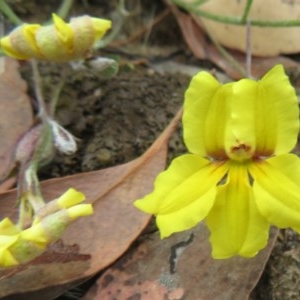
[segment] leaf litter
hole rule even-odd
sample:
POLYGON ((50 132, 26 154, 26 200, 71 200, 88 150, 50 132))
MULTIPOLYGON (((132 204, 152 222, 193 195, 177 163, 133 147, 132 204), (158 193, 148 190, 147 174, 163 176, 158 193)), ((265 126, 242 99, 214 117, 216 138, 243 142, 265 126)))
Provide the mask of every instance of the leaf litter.
MULTIPOLYGON (((62 238, 62 245, 60 250, 56 243, 48 249, 45 253, 28 264, 2 271, 0 275, 0 297, 6 296, 10 294, 39 290, 50 286, 60 285, 86 278, 96 273, 109 265, 124 253, 147 225, 151 217, 136 210, 132 204, 134 200, 142 196, 153 188, 153 181, 156 176, 165 166, 167 151, 167 142, 180 118, 180 110, 171 123, 145 154, 135 160, 125 164, 97 171, 90 172, 49 180, 42 183, 43 196, 47 199, 55 199, 71 186, 76 188, 85 194, 89 203, 93 203, 94 213, 91 217, 79 220, 70 226, 62 238), (69 251, 65 253, 66 246, 69 251), (37 277, 37 273, 43 275, 37 277)), ((1 217, 7 216, 8 204, 12 209, 16 195, 15 190, 0 195, 0 202, 6 206, 5 212, 1 211, 1 217)), ((15 219, 16 211, 10 218, 15 219)))
MULTIPOLYGON (((184 35, 187 40, 188 37, 191 41, 187 42, 193 53, 194 51, 195 56, 201 59, 209 59, 215 63, 218 66, 223 69, 234 78, 239 78, 241 75, 234 69, 232 67, 220 54, 217 50, 214 45, 209 44, 209 45, 206 49, 199 51, 197 55, 195 51, 204 45, 206 48, 207 44, 203 44, 203 38, 205 39, 205 43, 207 43, 203 30, 195 22, 185 15, 185 19, 182 23, 182 29, 187 22, 191 24, 188 26, 196 26, 196 28, 191 30, 195 32, 199 32, 200 44, 195 34, 192 35, 188 30, 184 35), (191 47, 191 43, 195 43, 193 47, 191 47)), ((62 243, 54 245, 50 250, 50 254, 45 252, 45 255, 49 257, 46 259, 44 255, 40 259, 45 262, 45 261, 50 262, 57 261, 57 259, 61 262, 66 263, 66 262, 70 263, 70 272, 73 273, 73 268, 76 269, 84 270, 88 267, 90 259, 89 255, 81 254, 79 247, 62 243), (76 262, 72 268, 71 261, 76 262)), ((274 58, 254 58, 254 70, 253 75, 258 76, 264 72, 264 70, 269 68, 269 66, 280 61, 289 68, 294 69, 299 69, 298 63, 288 57, 276 57, 274 58)), ((184 286, 182 292, 181 287, 176 291, 177 295, 170 294, 170 291, 162 285, 158 286, 156 281, 156 279, 149 282, 145 283, 142 290, 145 291, 149 288, 149 283, 152 287, 154 282, 157 290, 162 288, 165 293, 169 293, 169 297, 181 297, 179 293, 184 293, 184 286)), ((12 210, 13 203, 8 203, 0 200, 3 205, 1 208, 1 213, 8 214, 12 210)), ((67 284, 62 286, 56 286, 57 291, 56 294, 58 295, 62 291, 74 285, 75 283, 71 284, 67 284)), ((240 61, 243 62, 244 58, 243 54, 235 52, 232 52, 235 57, 239 57, 240 61)), ((45 288, 39 292, 37 292, 37 299, 39 299, 40 295, 47 295, 42 293, 47 290, 47 285, 45 281, 45 288)), ((257 262, 257 264, 262 270, 264 267, 264 263, 267 258, 267 254, 260 266, 257 262)), ((49 194, 49 198, 52 194, 54 190, 59 191, 59 186, 53 186, 53 191, 49 194)), ((240 277, 238 276, 235 281, 239 283, 244 277, 240 277)), ((167 250, 163 250, 168 252, 173 245, 168 245, 167 250)), ((172 147, 178 146, 178 141, 177 139, 172 147)), ((77 98, 79 96, 73 94, 70 98, 77 98)), ((71 114, 65 115, 64 118, 69 118, 71 114)), ((71 161, 70 165, 74 165, 74 160, 73 162, 71 157, 71 161)), ((197 282, 197 278, 193 277, 192 280, 197 282)), ((183 262, 182 256, 186 251, 186 249, 180 257, 183 262)), ((189 239, 183 238, 183 243, 189 239)), ((255 275, 258 279, 259 272, 255 275)), ((78 169, 74 170, 74 173, 78 172, 78 169)), ((11 272, 9 276, 13 276, 13 272, 11 272)), ((48 288, 50 290, 50 294, 53 289, 52 288, 48 288)), ((101 162, 103 162, 103 156, 102 154, 101 162)), ((82 100, 82 93, 79 97, 82 100)), ((74 117, 78 119, 78 115, 74 117)), ((78 124, 78 125, 82 126, 82 123, 78 124)), ((60 159, 58 164, 62 162, 60 159)), ((195 239, 191 244, 195 243, 195 239)), ((157 238, 154 235, 153 239, 157 238)), ((66 123, 69 121, 65 119, 66 123)), ((114 161, 115 164, 118 161, 114 161)), ((165 257, 169 257, 166 254, 165 257)), ((43 274, 41 272, 37 274, 43 274)), ((157 247, 160 248, 159 244, 157 247)), ((91 124, 86 124, 89 126, 91 124)), ((199 254, 197 253, 195 257, 199 254)), ((54 270, 56 267, 54 265, 54 270)), ((161 282, 159 280, 159 285, 161 282)), ((62 115, 64 114, 62 111, 62 115)), ((76 282, 77 284, 80 282, 76 282)), ((72 236, 71 239, 72 242, 72 236)))

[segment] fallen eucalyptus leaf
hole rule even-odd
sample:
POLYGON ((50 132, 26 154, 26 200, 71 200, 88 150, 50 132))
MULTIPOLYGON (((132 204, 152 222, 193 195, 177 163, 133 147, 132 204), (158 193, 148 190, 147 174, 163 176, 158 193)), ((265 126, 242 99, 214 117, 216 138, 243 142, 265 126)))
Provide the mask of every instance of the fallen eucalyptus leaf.
POLYGON ((0 57, 0 123, 1 121, 0 130, 1 141, 0 154, 0 181, 9 173, 13 163, 13 156, 14 148, 17 142, 26 130, 28 130, 32 124, 33 120, 33 114, 30 100, 27 94, 27 86, 25 81, 21 77, 19 73, 19 64, 15 59, 0 57))
POLYGON ((137 247, 128 253, 105 272, 85 295, 84 300, 138 299, 149 300, 209 300, 213 299, 232 300, 247 300, 250 293, 257 283, 268 259, 278 233, 277 229, 271 230, 271 236, 267 247, 252 259, 237 257, 224 260, 214 260, 211 256, 211 249, 208 239, 210 234, 202 221, 196 228, 181 233, 175 234, 168 238, 161 240, 158 232, 146 236, 137 247))
MULTIPOLYGON (((124 253, 147 225, 151 216, 138 211, 131 203, 152 190, 154 178, 165 166, 168 140, 181 116, 181 110, 161 135, 147 151, 140 157, 128 163, 114 167, 92 172, 78 174, 61 178, 49 180, 42 183, 43 196, 49 200, 56 198, 71 186, 86 194, 87 202, 93 203, 94 215, 74 222, 67 230, 63 236, 60 244, 56 243, 50 247, 46 252, 29 263, 15 268, 0 271, 0 297, 15 294, 20 294, 31 291, 41 290, 40 295, 37 291, 33 294, 41 296, 43 300, 47 299, 42 290, 53 286, 52 293, 56 294, 55 286, 59 285, 59 290, 64 283, 69 287, 71 282, 88 278, 112 263, 124 253)), ((0 194, 0 217, 2 218, 12 212, 14 199, 16 198, 16 191, 0 194)), ((14 221, 17 216, 15 209, 11 217, 14 221)))

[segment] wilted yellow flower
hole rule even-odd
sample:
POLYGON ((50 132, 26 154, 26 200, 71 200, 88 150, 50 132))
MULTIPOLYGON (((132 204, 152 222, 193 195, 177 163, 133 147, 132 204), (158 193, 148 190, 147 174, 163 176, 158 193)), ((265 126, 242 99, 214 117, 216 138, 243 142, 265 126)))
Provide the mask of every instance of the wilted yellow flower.
POLYGON ((111 21, 98 18, 93 18, 89 16, 82 16, 71 19, 70 24, 66 23, 59 17, 53 13, 53 25, 42 26, 38 24, 23 24, 12 31, 8 36, 4 37, 0 40, 1 46, 4 52, 10 56, 17 59, 26 60, 32 58, 57 62, 64 62, 84 58, 88 55, 95 41, 101 38, 111 28, 111 21))
POLYGON ((93 212, 92 204, 77 204, 85 200, 85 198, 83 194, 73 189, 70 189, 60 197, 53 202, 56 204, 51 203, 47 204, 51 208, 48 215, 46 215, 42 218, 38 216, 34 221, 32 226, 27 229, 21 230, 7 218, 3 219, 0 223, 0 267, 6 267, 18 265, 18 264, 28 262, 42 253, 50 243, 52 243, 59 239, 69 224, 80 217, 91 215, 93 212))
POLYGON ((200 72, 193 78, 185 95, 183 122, 184 138, 187 148, 192 154, 183 155, 173 160, 169 168, 158 176, 152 193, 135 202, 135 205, 143 211, 157 215, 156 221, 161 233, 161 237, 166 237, 173 233, 189 229, 205 218, 211 233, 212 254, 214 258, 226 258, 236 255, 252 257, 267 244, 270 223, 281 228, 290 227, 300 233, 300 159, 295 155, 289 153, 296 144, 299 127, 297 97, 281 65, 277 65, 272 69, 259 81, 248 79, 222 85, 207 72, 200 72))

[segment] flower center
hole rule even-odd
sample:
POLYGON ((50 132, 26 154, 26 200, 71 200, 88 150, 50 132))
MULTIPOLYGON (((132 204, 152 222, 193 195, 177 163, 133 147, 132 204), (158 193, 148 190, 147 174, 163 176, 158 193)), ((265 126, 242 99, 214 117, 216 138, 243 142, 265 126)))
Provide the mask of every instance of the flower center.
POLYGON ((242 161, 250 159, 253 155, 253 153, 251 150, 251 146, 243 143, 240 143, 240 144, 236 146, 232 146, 230 149, 230 151, 228 154, 229 158, 234 159, 232 160, 242 161))

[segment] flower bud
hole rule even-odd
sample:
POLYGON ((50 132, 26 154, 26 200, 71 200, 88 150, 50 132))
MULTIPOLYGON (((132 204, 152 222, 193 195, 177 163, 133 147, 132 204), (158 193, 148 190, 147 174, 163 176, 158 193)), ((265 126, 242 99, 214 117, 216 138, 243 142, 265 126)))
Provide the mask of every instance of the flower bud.
POLYGON ((54 144, 57 150, 64 154, 69 155, 74 154, 77 150, 77 144, 73 135, 71 134, 61 126, 55 121, 53 120, 48 120, 49 124, 50 124, 53 136, 54 144))
POLYGON ((24 60, 32 58, 57 62, 64 62, 84 58, 89 54, 95 41, 101 38, 111 26, 111 21, 98 18, 93 18, 89 16, 82 16, 71 19, 70 23, 66 23, 59 17, 53 13, 53 24, 44 26, 37 24, 24 24, 18 27, 7 36, 0 40, 1 47, 6 54, 14 58, 24 60))
POLYGON ((21 263, 26 263, 44 252, 48 245, 58 240, 71 223, 78 218, 90 215, 93 213, 93 208, 91 204, 76 204, 84 201, 84 195, 74 189, 70 189, 60 197, 54 200, 57 211, 52 213, 48 211, 48 215, 37 216, 29 228, 22 230, 20 229, 8 218, 3 219, 0 223, 0 267, 8 267, 17 265, 21 263))

